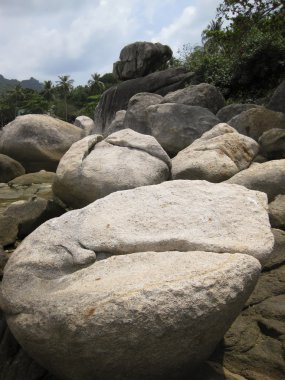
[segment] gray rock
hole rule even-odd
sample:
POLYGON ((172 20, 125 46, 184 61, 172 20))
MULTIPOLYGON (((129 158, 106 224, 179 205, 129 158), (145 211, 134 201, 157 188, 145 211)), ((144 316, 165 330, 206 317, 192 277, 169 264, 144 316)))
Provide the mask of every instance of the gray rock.
POLYGON ((250 109, 259 107, 258 105, 254 104, 232 104, 225 106, 218 111, 216 115, 222 122, 227 122, 233 118, 241 113, 250 109))
POLYGON ((234 128, 240 133, 250 137, 258 141, 259 137, 265 132, 273 128, 285 129, 285 114, 279 112, 275 112, 267 109, 263 107, 259 107, 245 111, 228 121, 228 124, 234 128))
POLYGON ((0 183, 8 182, 14 178, 18 176, 22 175, 26 172, 24 168, 20 163, 6 155, 0 154, 0 183))
POLYGON ((38 172, 25 174, 15 178, 13 180, 9 181, 9 185, 12 186, 28 186, 34 184, 49 184, 53 183, 55 177, 55 173, 54 172, 50 172, 43 170, 42 170, 38 172))
POLYGON ((147 93, 138 93, 132 97, 129 101, 125 119, 124 122, 124 127, 132 129, 140 133, 147 134, 151 134, 151 131, 148 125, 147 114, 146 110, 148 106, 153 105, 160 103, 163 97, 157 94, 147 93))
POLYGON ((276 160, 258 164, 257 163, 246 169, 238 173, 225 182, 229 183, 242 185, 250 189, 261 191, 266 193, 270 202, 273 201, 276 196, 280 194, 285 194, 285 159, 281 160, 276 160))
POLYGON ((97 199, 105 196, 115 191, 159 183, 169 179, 171 167, 171 161, 165 152, 152 136, 143 135, 129 129, 125 129, 108 136, 105 140, 100 142, 103 136, 97 135, 89 136, 74 144, 61 160, 57 170, 56 177, 53 186, 53 190, 56 196, 69 206, 74 207, 83 207, 97 199))
POLYGON ((17 238, 18 231, 17 224, 14 217, 8 216, 4 216, 6 217, 1 216, 0 219, 0 245, 5 246, 15 243, 15 242, 17 238))
POLYGON ((280 159, 285 158, 285 129, 282 129, 274 128, 267 131, 262 134, 258 141, 261 147, 261 151, 263 155, 270 159, 280 159))
POLYGON ((272 232, 274 236, 274 247, 272 252, 270 256, 266 262, 263 269, 264 271, 268 271, 275 268, 285 264, 285 231, 280 230, 278 229, 272 228, 272 232))
POLYGON ((172 175, 173 179, 203 179, 212 182, 221 182, 231 177, 240 171, 246 169, 250 164, 259 149, 259 145, 252 139, 241 134, 237 133, 235 129, 224 123, 218 124, 209 131, 204 133, 200 138, 196 140, 189 146, 180 152, 172 160, 172 175))
POLYGON ((34 172, 42 169, 55 171, 60 159, 73 143, 81 138, 82 130, 73 125, 46 115, 26 115, 19 116, 13 121, 4 127, 0 139, 0 152, 9 156, 19 161, 28 172, 34 172))
POLYGON ((114 119, 105 131, 104 136, 105 137, 111 134, 119 131, 123 129, 125 129, 124 124, 124 122, 126 114, 126 110, 119 110, 121 111, 117 111, 114 119))
POLYGON ((210 84, 206 83, 201 83, 197 85, 192 85, 174 92, 167 94, 162 101, 162 103, 179 103, 194 106, 198 106, 202 107, 207 108, 212 112, 216 114, 218 110, 225 106, 225 100, 223 96, 218 89, 214 86, 210 84))
POLYGON ((74 124, 75 126, 82 129, 84 132, 84 136, 90 135, 90 134, 94 133, 94 132, 96 128, 94 121, 89 117, 87 116, 79 116, 75 119, 74 124))
POLYGON ((136 42, 126 46, 121 50, 120 55, 120 60, 113 64, 113 72, 114 76, 121 80, 125 80, 137 78, 142 77, 155 71, 158 69, 171 58, 173 53, 169 46, 158 43, 144 42, 136 42))
POLYGON ((116 112, 120 110, 126 110, 130 99, 135 94, 143 92, 156 93, 163 96, 170 92, 184 87, 187 82, 193 77, 193 73, 187 73, 185 69, 181 68, 173 68, 147 75, 146 77, 129 80, 112 87, 104 92, 101 97, 98 106, 96 107, 94 120, 96 127, 95 133, 106 135, 105 131, 111 123, 115 117, 116 112))
POLYGON ((176 103, 167 103, 150 106, 147 108, 148 118, 148 123, 151 133, 166 151, 172 157, 185 148, 204 133, 209 130, 215 125, 219 123, 219 119, 211 112, 205 108, 197 106, 192 106, 176 103))
POLYGON ((281 112, 285 113, 285 81, 284 79, 276 89, 271 98, 267 106, 267 108, 268 108, 274 111, 281 112))
POLYGON ((274 200, 274 201, 269 204, 269 215, 271 226, 277 228, 285 229, 285 195, 278 195, 274 200))

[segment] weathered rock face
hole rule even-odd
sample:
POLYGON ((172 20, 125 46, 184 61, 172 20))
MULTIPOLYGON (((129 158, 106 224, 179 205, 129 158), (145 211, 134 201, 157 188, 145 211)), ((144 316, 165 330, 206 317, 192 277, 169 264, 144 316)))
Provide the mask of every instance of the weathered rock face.
POLYGON ((28 186, 34 184, 52 184, 55 176, 55 172, 49 172, 44 170, 40 170, 42 171, 31 173, 25 174, 15 178, 13 180, 9 181, 9 185, 14 186, 28 186))
POLYGON ((281 112, 285 113, 285 81, 284 79, 276 89, 269 102, 267 106, 267 108, 268 108, 274 111, 281 112))
POLYGON ((260 268, 258 261, 251 254, 263 262, 271 251, 273 243, 266 208, 266 197, 261 193, 248 190, 242 187, 223 184, 212 184, 201 181, 173 181, 154 186, 148 186, 114 193, 91 204, 83 209, 70 212, 59 218, 48 221, 26 238, 8 262, 2 285, 2 298, 9 325, 18 340, 28 352, 60 378, 75 380, 100 378, 105 379, 135 378, 178 379, 208 356, 236 316, 255 284, 260 268))
POLYGON ((228 121, 228 124, 234 128, 240 133, 248 136, 258 141, 259 137, 265 132, 273 128, 285 129, 285 114, 279 112, 275 112, 262 107, 257 108, 250 109, 247 111, 245 111, 228 121))
POLYGON ((285 194, 285 160, 275 160, 259 164, 255 164, 243 171, 238 173, 225 182, 229 183, 242 185, 250 189, 261 191, 267 193, 269 201, 272 201, 277 195, 281 194, 285 194))
POLYGON ((140 93, 133 96, 129 101, 125 119, 124 122, 124 127, 132 129, 140 133, 147 134, 151 134, 151 131, 148 125, 147 116, 147 106, 158 104, 162 101, 163 97, 157 94, 147 93, 140 93))
POLYGON ((285 129, 283 129, 273 128, 262 134, 258 141, 261 147, 261 152, 262 154, 270 159, 280 159, 285 158, 285 129))
MULTIPOLYGON (((274 200, 274 201, 270 203, 269 208, 269 212, 270 222, 272 226, 273 227, 278 228, 285 229, 285 195, 278 195, 274 200)), ((285 256, 284 259, 285 261, 285 256)))
POLYGON ((180 151, 189 145, 196 139, 200 137, 204 133, 209 130, 215 125, 219 123, 219 119, 211 112, 205 108, 197 106, 191 106, 175 103, 166 103, 164 104, 159 104, 147 107, 147 111, 148 125, 151 133, 157 140, 170 156, 174 156, 180 151))
POLYGON ((185 69, 181 68, 174 68, 150 74, 145 77, 129 80, 112 87, 103 93, 100 99, 100 101, 95 111, 95 119, 94 119, 96 127, 95 133, 106 135, 105 131, 113 120, 117 111, 122 110, 126 110, 130 99, 135 94, 143 92, 156 93, 163 96, 170 92, 184 87, 186 83, 190 80, 194 73, 187 73, 185 69))
POLYGON ((84 136, 90 135, 96 128, 95 127, 94 121, 89 117, 87 116, 79 116, 75 119, 74 124, 75 126, 82 129, 84 133, 84 136))
POLYGON ((119 131, 123 129, 125 129, 124 124, 124 122, 126 114, 126 110, 119 110, 121 111, 117 111, 114 119, 108 127, 109 128, 105 129, 104 136, 106 137, 111 134, 119 131))
POLYGON ((115 191, 159 183, 165 181, 170 178, 171 161, 165 152, 153 137, 140 134, 130 129, 125 129, 111 135, 101 142, 103 136, 97 135, 89 136, 74 144, 61 160, 57 170, 56 176, 53 187, 53 190, 56 196, 69 206, 74 207, 83 207, 97 199, 105 196, 115 191))
POLYGON ((123 80, 134 79, 140 77, 142 77, 155 71, 158 69, 171 58, 173 53, 169 46, 158 43, 142 42, 135 42, 124 47, 120 54, 120 60, 113 64, 113 73, 118 79, 123 80))
POLYGON ((222 122, 227 122, 233 118, 241 113, 250 109, 259 107, 258 105, 252 104, 232 104, 225 106, 218 111, 216 115, 222 122))
POLYGON ((217 111, 225 105, 225 100, 223 96, 218 89, 214 86, 210 84, 203 83, 196 85, 192 85, 174 92, 167 94, 162 101, 162 103, 179 103, 194 106, 198 106, 203 107, 208 109, 216 115, 217 111))
POLYGON ((81 138, 82 130, 73 125, 46 115, 26 115, 19 116, 13 121, 4 127, 0 139, 0 152, 9 156, 19 161, 25 168, 29 172, 34 172, 42 169, 55 171, 60 159, 73 143, 81 138))
POLYGON ((212 182, 221 182, 231 177, 240 171, 247 168, 259 150, 259 145, 252 139, 236 132, 236 130, 224 123, 221 123, 212 128, 211 130, 205 133, 198 139, 193 142, 190 146, 179 152, 177 156, 172 159, 172 173, 173 179, 203 179, 212 182))
POLYGON ((20 163, 13 159, 5 155, 1 154, 0 155, 0 183, 8 182, 16 177, 17 177, 24 174, 25 173, 25 169, 24 168, 20 163))

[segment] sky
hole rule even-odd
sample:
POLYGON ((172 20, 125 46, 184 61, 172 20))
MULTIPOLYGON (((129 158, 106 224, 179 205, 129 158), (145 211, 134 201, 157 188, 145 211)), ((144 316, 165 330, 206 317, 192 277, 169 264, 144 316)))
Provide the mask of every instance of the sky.
POLYGON ((74 85, 85 84, 94 72, 102 74, 112 71, 113 63, 118 60, 121 49, 125 46, 136 41, 159 42, 170 46, 175 56, 184 44, 197 45, 201 43, 201 32, 215 16, 217 7, 222 0, 45 0, 0 0, 0 47, 1 51, 0 72, 5 78, 22 80, 33 77, 41 81, 48 80, 56 81, 59 75, 68 75, 75 80, 74 85))

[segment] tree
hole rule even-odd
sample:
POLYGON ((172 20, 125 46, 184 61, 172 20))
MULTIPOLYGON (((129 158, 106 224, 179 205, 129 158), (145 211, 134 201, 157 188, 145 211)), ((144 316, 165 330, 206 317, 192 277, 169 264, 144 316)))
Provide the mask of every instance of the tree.
POLYGON ((74 80, 69 78, 71 77, 68 75, 62 75, 64 76, 59 76, 57 77, 61 80, 57 81, 56 80, 58 91, 62 94, 64 98, 65 110, 65 119, 67 122, 67 116, 68 112, 67 107, 67 98, 69 94, 73 88, 73 84, 74 80))
POLYGON ((88 85, 90 89, 92 95, 99 95, 103 93, 105 89, 105 85, 101 80, 101 75, 97 73, 95 73, 91 75, 91 79, 88 81, 88 85))
POLYGON ((14 101, 14 116, 15 118, 18 114, 19 108, 19 101, 23 100, 24 98, 24 94, 22 86, 19 84, 12 89, 13 90, 8 91, 8 95, 9 95, 11 100, 14 101))
POLYGON ((47 101, 48 105, 48 111, 50 114, 51 107, 52 109, 51 103, 54 99, 55 95, 54 94, 54 87, 52 81, 48 80, 46 81, 44 81, 44 87, 42 91, 41 90, 41 94, 46 101, 47 101))

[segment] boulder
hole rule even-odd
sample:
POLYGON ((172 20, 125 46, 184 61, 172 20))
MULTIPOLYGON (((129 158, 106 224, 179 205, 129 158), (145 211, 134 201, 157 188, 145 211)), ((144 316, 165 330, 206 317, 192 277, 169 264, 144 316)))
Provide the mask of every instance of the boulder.
POLYGON ((155 139, 151 136, 143 135, 129 129, 125 129, 108 136, 103 142, 101 135, 95 135, 89 136, 74 144, 60 161, 53 186, 54 194, 69 206, 75 208, 85 206, 97 199, 105 196, 115 191, 133 188, 140 186, 155 184, 165 181, 170 178, 171 163, 170 159, 155 139))
POLYGON ((258 141, 260 145, 262 154, 268 158, 271 159, 280 159, 285 158, 285 129, 274 128, 267 131, 262 134, 258 141))
POLYGON ((285 229, 285 195, 278 195, 269 205, 269 215, 271 226, 277 228, 285 229))
POLYGON ((2 217, 3 218, 10 217, 14 219, 14 223, 17 227, 18 230, 17 237, 21 239, 25 237, 29 234, 39 226, 46 221, 52 218, 57 217, 63 214, 66 211, 53 201, 34 196, 28 201, 23 200, 15 202, 9 205, 3 213, 3 216, 0 216, 0 221, 2 217))
POLYGON ((276 89, 271 98, 268 104, 267 103, 267 108, 268 108, 274 111, 281 112, 285 113, 285 81, 284 79, 276 89))
POLYGON ((14 218, 10 216, 1 216, 0 219, 0 246, 4 247, 8 245, 14 244, 17 238, 18 232, 17 224, 15 218, 14 218))
POLYGON ((96 126, 95 133, 106 135, 105 131, 111 123, 115 117, 116 112, 120 110, 126 110, 130 99, 135 94, 143 92, 156 93, 163 96, 170 92, 184 87, 187 82, 192 78, 194 74, 188 72, 182 68, 173 68, 147 75, 146 77, 129 80, 118 84, 110 88, 103 93, 97 106, 95 112, 95 117, 94 121, 96 126))
POLYGON ((24 174, 25 170, 23 166, 17 161, 6 155, 2 154, 0 154, 0 183, 8 182, 16 177, 17 177, 24 174))
POLYGON ((203 179, 212 182, 221 182, 231 177, 240 171, 247 168, 259 150, 259 146, 253 139, 237 133, 235 129, 224 123, 221 123, 212 128, 210 131, 204 133, 200 138, 196 140, 189 146, 177 154, 172 160, 172 175, 173 179, 203 179))
POLYGON ((275 112, 262 107, 253 108, 243 112, 229 120, 228 124, 234 128, 240 133, 250 137, 258 141, 259 137, 265 132, 273 128, 285 129, 285 114, 279 112, 275 112))
POLYGON ((227 122, 233 118, 241 113, 250 109, 259 107, 258 105, 254 104, 238 104, 234 103, 236 104, 230 104, 226 106, 225 106, 218 111, 216 115, 222 122, 227 122))
POLYGON ((185 148, 204 133, 209 130, 214 126, 219 123, 219 119, 211 112, 205 108, 197 106, 192 106, 176 103, 167 103, 150 106, 147 108, 148 118, 148 125, 151 133, 171 157, 175 156, 180 151, 185 148))
POLYGON ((201 83, 197 85, 191 85, 183 89, 178 90, 170 93, 166 95, 162 101, 162 103, 179 103, 194 106, 198 106, 202 107, 207 108, 212 112, 216 114, 218 110, 225 106, 225 100, 223 96, 219 90, 214 86, 210 84, 206 83, 201 83))
POLYGON ((124 124, 124 122, 126 114, 126 110, 119 110, 121 111, 117 111, 114 119, 111 123, 106 129, 104 133, 105 138, 106 137, 111 134, 119 131, 123 129, 125 129, 124 124))
POLYGON ((0 139, 0 153, 5 154, 17 160, 23 165, 27 172, 34 172, 42 169, 55 171, 60 159, 73 143, 81 138, 82 130, 73 125, 47 115, 26 115, 19 116, 13 121, 4 127, 0 139))
POLYGON ((42 171, 31 173, 25 174, 15 178, 13 180, 9 181, 9 185, 12 186, 28 186, 34 184, 48 184, 53 183, 55 177, 55 173, 53 172, 49 172, 44 170, 40 170, 42 171))
POLYGON ((228 184, 213 184, 202 181, 171 181, 157 185, 116 192, 97 201, 82 209, 69 212, 58 218, 48 221, 27 237, 13 254, 6 267, 2 287, 2 302, 9 326, 22 347, 41 364, 57 376, 68 380, 119 379, 171 379, 190 378, 190 371, 208 357, 236 316, 255 285, 260 269, 257 258, 263 262, 268 257, 273 245, 266 207, 266 198, 264 194, 228 184))
POLYGON ((89 117, 87 116, 79 116, 75 119, 74 124, 75 126, 82 129, 84 131, 83 135, 86 136, 92 134, 92 132, 96 129, 94 121, 89 117))
POLYGON ((121 50, 120 55, 120 61, 115 62, 113 66, 113 72, 114 76, 120 80, 125 80, 132 79, 144 76, 153 72, 157 70, 171 58, 173 53, 169 46, 158 43, 144 42, 136 42, 126 46, 121 50))
POLYGON ((256 163, 250 167, 238 173, 225 182, 229 183, 242 185, 250 189, 261 191, 267 193, 269 201, 273 201, 276 196, 280 194, 285 194, 285 159, 281 160, 277 160, 271 161, 259 164, 256 163))
POLYGON ((124 122, 124 127, 132 129, 140 133, 147 134, 151 134, 151 131, 148 125, 147 114, 147 106, 154 105, 160 103, 163 98, 161 95, 149 93, 138 93, 132 97, 129 101, 125 119, 124 122))

